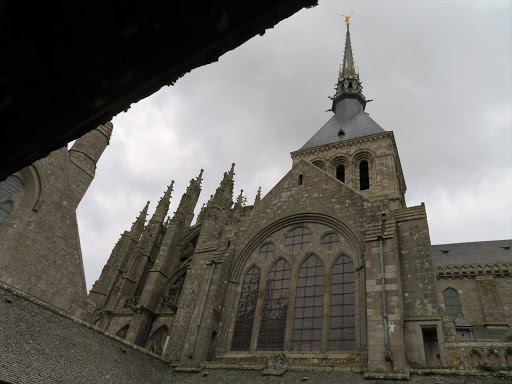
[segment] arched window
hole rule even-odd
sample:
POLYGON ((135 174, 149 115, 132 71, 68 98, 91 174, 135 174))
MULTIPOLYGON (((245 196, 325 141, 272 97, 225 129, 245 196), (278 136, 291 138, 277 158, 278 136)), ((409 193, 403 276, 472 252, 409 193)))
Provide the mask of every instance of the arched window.
POLYGON ((2 181, 0 181, 0 200, 2 200, 8 196, 12 196, 15 195, 21 191, 23 185, 20 179, 14 176, 9 176, 6 180, 2 181))
POLYGON ((157 330, 150 336, 145 345, 145 349, 157 355, 162 355, 164 351, 165 345, 169 331, 167 326, 164 325, 157 330))
POLYGON ((342 182, 344 183, 345 181, 345 167, 343 164, 336 166, 336 178, 342 182))
POLYGON ((12 204, 9 202, 7 202, 0 205, 0 225, 2 225, 5 221, 9 215, 12 211, 12 204))
POLYGON ((250 342, 251 340, 258 294, 260 278, 260 271, 258 267, 252 267, 246 274, 243 281, 234 328, 231 349, 239 351, 246 351, 250 349, 250 342))
POLYGON ((128 329, 129 329, 129 325, 126 325, 117 332, 116 335, 117 336, 123 339, 126 337, 128 329))
POLYGON ((302 265, 299 271, 295 304, 295 310, 292 335, 292 351, 320 351, 322 344, 322 336, 324 305, 324 289, 325 269, 323 263, 317 256, 311 255, 302 265))
POLYGON ((312 162, 313 165, 324 171, 326 170, 326 167, 325 162, 324 162, 321 160, 316 160, 312 162))
POLYGON ((330 345, 329 350, 355 350, 355 270, 354 265, 349 257, 343 255, 337 260, 332 269, 331 302, 330 345))
POLYGON ((459 294, 455 289, 451 288, 447 288, 443 293, 443 297, 446 311, 452 318, 456 319, 462 312, 462 308, 459 294))
POLYGON ((370 185, 369 182, 369 170, 368 161, 366 160, 362 160, 359 164, 360 187, 360 190, 368 190, 370 185))
POLYGON ((260 350, 283 350, 285 334, 289 295, 291 276, 291 270, 289 265, 284 259, 280 259, 274 265, 270 271, 266 283, 264 297, 263 308, 259 333, 257 347, 260 350))

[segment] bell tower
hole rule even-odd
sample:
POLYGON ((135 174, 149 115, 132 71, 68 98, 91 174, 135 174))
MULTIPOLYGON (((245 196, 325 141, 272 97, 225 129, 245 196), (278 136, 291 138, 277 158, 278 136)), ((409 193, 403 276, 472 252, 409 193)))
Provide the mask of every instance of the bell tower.
POLYGON ((339 67, 334 97, 330 97, 333 105, 329 111, 335 113, 300 149, 291 153, 294 166, 299 160, 305 160, 311 163, 371 200, 389 199, 391 209, 401 208, 405 207, 405 195, 406 187, 395 140, 392 131, 386 131, 375 122, 365 110, 368 101, 362 92, 363 87, 353 55, 350 31, 350 15, 345 15, 346 23, 346 33, 343 63, 339 67))

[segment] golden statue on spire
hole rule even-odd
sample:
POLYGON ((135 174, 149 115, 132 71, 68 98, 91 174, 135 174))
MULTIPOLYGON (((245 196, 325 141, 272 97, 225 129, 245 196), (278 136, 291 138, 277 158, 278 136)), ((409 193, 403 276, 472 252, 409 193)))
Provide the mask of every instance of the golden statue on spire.
POLYGON ((344 14, 345 18, 345 22, 348 27, 350 24, 350 20, 351 14, 354 12, 351 12, 347 14, 344 14))

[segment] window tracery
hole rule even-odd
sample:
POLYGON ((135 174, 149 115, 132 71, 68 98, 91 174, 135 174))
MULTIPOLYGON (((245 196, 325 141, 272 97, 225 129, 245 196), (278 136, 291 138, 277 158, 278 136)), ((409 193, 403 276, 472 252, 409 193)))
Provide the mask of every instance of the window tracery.
POLYGON ((316 255, 312 255, 302 263, 298 276, 292 335, 292 350, 297 351, 316 351, 321 350, 324 307, 324 292, 325 270, 323 262, 316 255))
POLYGON ((265 260, 271 258, 274 254, 275 248, 273 244, 271 243, 265 243, 260 249, 258 255, 261 258, 265 260))
POLYGON ((297 252, 303 249, 308 246, 311 241, 311 234, 309 230, 305 227, 299 227, 289 232, 285 240, 285 247, 288 251, 293 252, 297 252))
POLYGON ((256 307, 258 295, 260 276, 260 269, 256 267, 252 267, 246 274, 242 285, 234 329, 231 347, 232 350, 241 351, 246 351, 250 349, 250 344, 255 316, 256 307))
POLYGON ((353 262, 348 256, 342 255, 336 262, 332 269, 331 298, 331 302, 330 345, 330 350, 351 350, 355 349, 355 270, 353 262))
POLYGON ((340 236, 336 233, 329 233, 322 238, 321 243, 323 249, 327 251, 331 251, 335 250, 339 247, 340 243, 340 236))
POLYGON ((283 350, 285 334, 291 278, 291 269, 289 264, 284 259, 280 259, 274 265, 270 271, 266 282, 259 334, 258 338, 257 349, 262 350, 283 350))

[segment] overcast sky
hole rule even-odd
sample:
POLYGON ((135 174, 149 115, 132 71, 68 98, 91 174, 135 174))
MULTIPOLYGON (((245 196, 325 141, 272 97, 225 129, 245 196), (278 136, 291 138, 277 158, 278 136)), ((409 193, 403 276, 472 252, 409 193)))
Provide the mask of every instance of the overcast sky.
POLYGON ((169 214, 173 213, 190 179, 204 169, 203 191, 198 208, 213 194, 223 174, 235 162, 235 192, 243 189, 251 204, 260 185, 265 195, 291 168, 290 152, 298 149, 331 117, 329 96, 333 95, 339 65, 342 61, 346 27, 342 13, 352 12, 351 33, 353 51, 367 98, 375 100, 365 108, 372 118, 386 130, 394 131, 407 186, 406 200, 409 207, 425 201, 433 244, 512 238, 512 142, 511 133, 512 97, 511 65, 512 61, 511 1, 321 1, 318 7, 302 11, 222 57, 215 63, 194 70, 171 87, 166 87, 115 118, 112 140, 99 162, 96 177, 77 211, 87 284, 89 289, 99 275, 121 233, 129 228, 147 200, 151 200, 150 215, 170 180, 176 180, 169 214))

